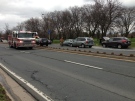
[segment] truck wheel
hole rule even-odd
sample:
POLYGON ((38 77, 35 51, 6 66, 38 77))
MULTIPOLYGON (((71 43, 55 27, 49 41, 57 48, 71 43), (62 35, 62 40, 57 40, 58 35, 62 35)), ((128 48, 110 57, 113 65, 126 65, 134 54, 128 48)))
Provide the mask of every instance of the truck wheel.
POLYGON ((13 48, 14 47, 10 44, 9 43, 9 48, 13 48))
POLYGON ((16 48, 16 44, 14 42, 14 48, 16 48))
POLYGON ((17 49, 18 49, 18 48, 14 42, 14 48, 17 49))

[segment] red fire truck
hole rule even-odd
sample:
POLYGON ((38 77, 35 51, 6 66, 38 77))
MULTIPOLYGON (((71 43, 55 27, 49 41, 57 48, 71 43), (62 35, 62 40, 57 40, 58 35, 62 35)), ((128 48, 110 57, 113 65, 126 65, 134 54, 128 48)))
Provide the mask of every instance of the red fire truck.
POLYGON ((25 31, 13 31, 9 36, 8 34, 8 39, 9 47, 12 48, 12 47, 16 48, 23 47, 27 47, 31 49, 33 49, 33 46, 34 48, 36 44, 35 37, 37 34, 37 32, 25 31))

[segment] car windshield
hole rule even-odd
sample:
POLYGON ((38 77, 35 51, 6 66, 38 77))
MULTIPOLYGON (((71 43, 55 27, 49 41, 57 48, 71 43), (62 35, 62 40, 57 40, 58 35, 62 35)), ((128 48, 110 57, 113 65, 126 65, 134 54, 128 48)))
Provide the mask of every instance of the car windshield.
POLYGON ((129 39, 125 37, 123 39, 130 41, 129 40, 129 39))
POLYGON ((42 40, 44 41, 48 39, 44 38, 42 40))
POLYGON ((74 40, 73 39, 69 39, 70 42, 74 40))
POLYGON ((33 38, 33 33, 18 33, 18 38, 33 38))
POLYGON ((104 40, 109 40, 111 38, 107 37, 103 37, 104 40))
POLYGON ((88 41, 94 40, 91 38, 87 38, 88 41))

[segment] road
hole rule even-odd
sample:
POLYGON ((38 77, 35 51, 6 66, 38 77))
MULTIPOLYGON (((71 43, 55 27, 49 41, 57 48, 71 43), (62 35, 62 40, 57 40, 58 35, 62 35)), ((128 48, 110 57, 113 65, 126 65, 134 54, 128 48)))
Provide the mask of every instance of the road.
POLYGON ((13 78, 21 77, 21 79, 17 80, 22 86, 26 87, 27 90, 39 100, 42 101, 51 101, 49 100, 58 101, 135 101, 135 72, 134 74, 135 68, 135 62, 129 62, 112 59, 109 59, 91 56, 74 54, 75 53, 65 53, 61 51, 52 51, 44 49, 36 49, 32 50, 24 49, 20 49, 18 50, 10 48, 9 49, 7 45, 0 45, 0 63, 5 66, 4 67, 13 72, 13 75, 17 76, 15 77, 13 78), (24 81, 24 83, 20 83, 24 81), (19 80, 23 79, 22 81, 19 80))
POLYGON ((58 44, 51 44, 50 47, 55 47, 59 48, 57 47, 62 48, 67 49, 67 48, 72 50, 76 50, 74 49, 79 50, 84 50, 93 52, 97 52, 97 51, 101 53, 106 52, 107 54, 111 54, 112 52, 117 55, 121 54, 122 53, 124 55, 130 56, 128 55, 133 54, 135 55, 135 48, 122 49, 112 48, 104 48, 100 46, 94 46, 91 48, 85 47, 87 48, 80 48, 74 47, 64 46, 62 47, 58 44))

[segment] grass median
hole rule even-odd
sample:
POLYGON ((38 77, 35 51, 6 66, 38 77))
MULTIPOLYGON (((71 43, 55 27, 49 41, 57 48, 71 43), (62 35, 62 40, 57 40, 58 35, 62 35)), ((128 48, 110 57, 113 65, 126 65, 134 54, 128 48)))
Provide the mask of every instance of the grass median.
POLYGON ((5 90, 1 84, 0 85, 0 101, 12 101, 7 95, 6 91, 5 90))

